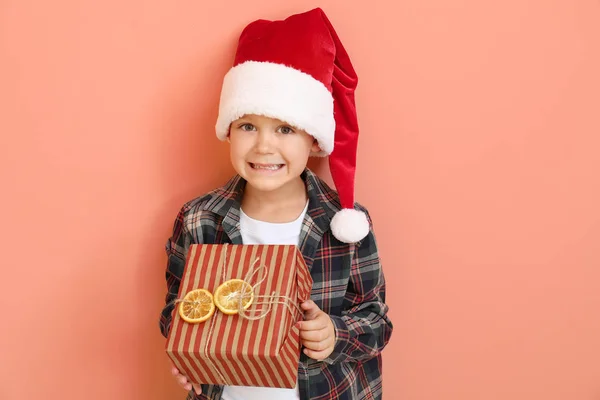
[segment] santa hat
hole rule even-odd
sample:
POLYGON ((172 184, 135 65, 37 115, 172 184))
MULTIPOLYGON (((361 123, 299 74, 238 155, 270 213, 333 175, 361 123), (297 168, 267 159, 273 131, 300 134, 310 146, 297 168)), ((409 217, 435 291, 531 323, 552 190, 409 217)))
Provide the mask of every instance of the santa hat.
POLYGON ((369 223, 364 212, 354 209, 354 184, 357 146, 359 133, 354 96, 358 79, 349 57, 332 25, 323 11, 319 8, 279 21, 258 20, 248 25, 240 36, 234 64, 224 78, 216 127, 217 137, 222 140, 228 138, 230 123, 246 114, 255 114, 279 119, 305 131, 316 138, 322 151, 318 155, 329 155, 329 164, 332 177, 338 192, 342 209, 335 214, 331 222, 332 233, 339 240, 346 243, 354 243, 364 238, 369 232, 369 223))

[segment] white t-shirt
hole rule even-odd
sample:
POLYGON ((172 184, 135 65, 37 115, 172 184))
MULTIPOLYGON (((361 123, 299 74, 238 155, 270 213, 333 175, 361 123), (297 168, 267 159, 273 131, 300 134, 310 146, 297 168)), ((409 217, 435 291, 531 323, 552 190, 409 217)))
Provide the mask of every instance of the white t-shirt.
MULTIPOLYGON (((292 222, 284 223, 269 223, 253 219, 248 216, 240 209, 240 227, 242 238, 244 244, 287 244, 298 245, 299 238, 304 217, 307 211, 308 206, 308 202, 298 218, 292 222)), ((294 389, 235 386, 225 386, 222 397, 223 400, 264 400, 268 399, 287 400, 299 400, 299 395, 298 386, 294 389)))

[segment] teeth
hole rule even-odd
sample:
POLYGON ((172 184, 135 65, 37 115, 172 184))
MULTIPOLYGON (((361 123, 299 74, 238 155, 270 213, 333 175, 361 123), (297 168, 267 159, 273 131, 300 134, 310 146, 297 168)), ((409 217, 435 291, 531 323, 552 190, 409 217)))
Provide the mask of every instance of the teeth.
POLYGON ((276 164, 268 165, 264 165, 252 164, 252 167, 256 169, 272 170, 276 170, 280 168, 280 165, 276 164))

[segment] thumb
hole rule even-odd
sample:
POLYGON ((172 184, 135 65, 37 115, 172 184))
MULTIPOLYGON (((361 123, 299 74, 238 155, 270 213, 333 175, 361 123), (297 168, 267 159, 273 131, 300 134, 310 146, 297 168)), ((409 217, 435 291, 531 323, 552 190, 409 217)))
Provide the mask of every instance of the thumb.
POLYGON ((316 318, 316 317, 321 310, 320 309, 313 300, 307 300, 301 304, 301 308, 303 309, 305 313, 304 314, 305 320, 310 320, 316 318))

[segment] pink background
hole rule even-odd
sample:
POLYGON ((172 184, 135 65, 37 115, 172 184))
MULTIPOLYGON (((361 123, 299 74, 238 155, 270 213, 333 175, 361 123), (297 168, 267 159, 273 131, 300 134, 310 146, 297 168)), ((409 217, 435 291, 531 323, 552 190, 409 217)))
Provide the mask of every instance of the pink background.
MULTIPOLYGON (((229 177, 228 147, 213 137, 221 79, 232 61, 236 38, 246 23, 257 18, 279 18, 320 5, 328 13, 350 53, 360 77, 357 99, 362 130, 356 198, 369 208, 374 219, 389 287, 388 300, 396 331, 384 354, 385 398, 408 400, 600 400, 600 35, 600 3, 595 0, 478 1, 473 0, 339 1, 97 1, 59 0, 53 2, 5 0, 0 3, 0 152, 2 252, 0 399, 184 399, 184 393, 171 378, 157 321, 164 297, 164 245, 179 207, 186 201, 218 185, 229 177)), ((327 176, 325 163, 313 162, 312 167, 327 176)))

